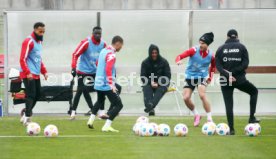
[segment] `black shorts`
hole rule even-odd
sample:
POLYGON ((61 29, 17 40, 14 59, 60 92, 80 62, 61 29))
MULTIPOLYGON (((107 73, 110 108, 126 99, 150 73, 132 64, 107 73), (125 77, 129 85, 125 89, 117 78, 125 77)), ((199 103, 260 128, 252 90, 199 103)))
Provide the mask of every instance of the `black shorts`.
POLYGON ((197 79, 188 79, 184 80, 186 81, 186 83, 184 87, 185 88, 189 88, 193 90, 195 89, 195 87, 199 86, 197 85, 202 85, 207 86, 207 79, 201 78, 197 79))

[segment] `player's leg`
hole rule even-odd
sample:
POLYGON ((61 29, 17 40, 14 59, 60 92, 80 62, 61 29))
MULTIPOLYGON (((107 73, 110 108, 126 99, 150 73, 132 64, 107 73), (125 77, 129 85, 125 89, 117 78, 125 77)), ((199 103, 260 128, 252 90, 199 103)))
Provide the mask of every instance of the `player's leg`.
MULTIPOLYGON (((120 96, 122 88, 118 83, 115 83, 115 85, 118 91, 117 92, 120 96)), ((110 104, 110 108, 109 106, 108 112, 113 109, 114 105, 110 104)))
POLYGON ((110 102, 114 106, 112 110, 109 113, 109 117, 106 121, 105 125, 103 126, 102 131, 107 132, 109 131, 114 132, 119 132, 119 131, 112 128, 111 126, 112 122, 119 113, 123 107, 123 105, 120 97, 118 93, 114 93, 113 91, 107 91, 105 92, 110 102))
POLYGON ((143 95, 145 108, 144 110, 147 114, 151 109, 152 111, 153 105, 151 102, 151 101, 153 98, 153 87, 152 89, 151 85, 145 85, 145 87, 144 85, 142 89, 143 91, 143 95))
POLYGON ((258 90, 253 84, 248 81, 246 81, 246 82, 240 85, 238 85, 235 87, 241 91, 245 92, 250 95, 250 112, 249 123, 258 123, 261 121, 257 119, 256 119, 255 115, 257 102, 258 94, 258 90))
POLYGON ((233 106, 233 95, 234 87, 232 86, 221 86, 221 90, 222 92, 225 105, 227 118, 229 127, 230 127, 230 135, 234 135, 235 133, 234 127, 234 123, 233 106))
POLYGON ((25 117, 23 123, 25 125, 26 125, 31 121, 30 118, 32 114, 32 109, 34 105, 34 103, 36 96, 36 86, 35 81, 34 79, 30 80, 25 78, 24 80, 23 78, 23 82, 25 87, 26 97, 25 102, 26 108, 25 117))
POLYGON ((88 105, 88 106, 91 110, 93 108, 93 104, 92 99, 89 92, 90 87, 94 87, 93 82, 94 84, 94 81, 95 75, 91 75, 93 76, 84 76, 83 83, 84 83, 83 89, 83 93, 85 100, 88 105), (86 84, 84 81, 85 81, 89 80, 87 81, 90 81, 86 84))
POLYGON ((78 84, 76 93, 74 97, 73 102, 71 114, 70 118, 71 120, 75 119, 76 111, 77 108, 79 103, 80 98, 83 92, 84 82, 83 78, 84 76, 80 74, 77 75, 78 79, 78 84))
POLYGON ((93 113, 90 116, 88 121, 87 124, 89 128, 93 129, 93 124, 96 116, 99 110, 102 106, 103 104, 104 106, 105 95, 105 91, 97 91, 97 101, 94 106, 93 105, 91 112, 93 113))
MULTIPOLYGON (((104 119, 108 119, 110 111, 114 108, 114 104, 113 106, 111 102, 110 105, 110 106, 107 112, 108 113, 105 113, 104 106, 104 104, 102 108, 101 107, 98 113, 99 117, 99 118, 104 119)), ((115 83, 115 85, 118 91, 116 92, 120 95, 122 88, 119 84, 115 83)))
POLYGON ((36 89, 36 94, 35 99, 33 104, 33 108, 34 108, 37 102, 40 98, 40 95, 41 91, 40 93, 41 89, 41 83, 40 79, 36 79, 35 81, 36 89))
POLYGON ((183 94, 183 98, 184 102, 186 105, 192 112, 194 116, 194 126, 199 126, 201 117, 196 109, 194 104, 191 99, 192 94, 195 88, 195 83, 191 80, 187 79, 186 81, 186 85, 184 87, 183 94))
POLYGON ((206 82, 199 84, 198 87, 198 92, 204 108, 206 112, 207 116, 207 121, 209 122, 213 122, 213 121, 211 113, 211 107, 206 95, 206 85, 208 85, 204 83, 206 82))

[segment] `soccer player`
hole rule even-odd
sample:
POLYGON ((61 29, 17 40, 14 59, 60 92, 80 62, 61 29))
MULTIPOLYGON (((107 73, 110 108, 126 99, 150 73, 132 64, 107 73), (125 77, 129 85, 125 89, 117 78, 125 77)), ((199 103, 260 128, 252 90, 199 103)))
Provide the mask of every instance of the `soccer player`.
POLYGON ((215 58, 213 54, 208 48, 208 47, 213 41, 214 36, 212 32, 208 33, 206 33, 200 37, 199 42, 199 46, 192 47, 176 57, 176 62, 178 65, 182 64, 181 60, 187 57, 189 57, 189 59, 186 70, 185 75, 186 81, 186 85, 184 86, 183 97, 184 101, 186 105, 192 112, 194 116, 194 125, 195 127, 199 126, 201 117, 197 110, 196 109, 194 104, 191 99, 191 96, 195 88, 196 87, 197 87, 200 98, 202 100, 203 106, 207 114, 207 121, 209 122, 213 122, 211 113, 211 109, 209 101, 207 99, 206 95, 206 91, 207 85, 211 82, 213 75, 215 71, 215 58), (209 70, 209 77, 208 74, 208 68, 209 70), (209 65, 211 65, 210 67, 209 69, 209 65))
POLYGON ((21 121, 26 127, 30 121, 31 122, 32 111, 35 106, 37 101, 40 97, 40 91, 41 87, 40 76, 41 72, 44 76, 44 77, 46 81, 48 77, 46 68, 43 63, 42 60, 41 56, 42 52, 42 46, 43 36, 45 32, 45 24, 41 22, 38 22, 34 24, 34 30, 32 34, 30 35, 23 41, 21 50, 20 59, 20 76, 23 81, 25 87, 26 97, 25 103, 26 105, 26 111, 24 115, 22 116, 21 121))
POLYGON ((144 101, 145 107, 144 111, 150 115, 148 116, 152 116, 156 115, 154 109, 167 91, 170 84, 171 74, 171 72, 169 64, 167 60, 160 55, 158 46, 151 44, 149 48, 148 57, 142 62, 141 67, 141 74, 140 72, 141 79, 143 83, 143 87, 144 101))
POLYGON ((95 117, 98 111, 104 104, 105 97, 106 95, 112 105, 112 109, 109 111, 108 115, 108 119, 107 119, 105 124, 102 128, 102 131, 107 132, 120 132, 111 127, 112 122, 114 119, 118 114, 123 107, 123 105, 120 97, 117 91, 118 91, 115 85, 115 67, 116 57, 115 53, 120 51, 123 45, 123 39, 119 36, 115 36, 112 40, 112 44, 106 48, 101 51, 98 62, 98 66, 96 74, 95 82, 94 87, 97 92, 98 97, 97 104, 93 107, 91 116, 90 117, 87 123, 87 124, 89 128, 93 128, 93 123, 95 119, 95 117))
POLYGON ((258 94, 258 89, 251 83, 246 79, 246 70, 249 64, 248 52, 245 46, 239 42, 238 36, 238 32, 234 29, 230 29, 227 34, 227 38, 226 43, 219 47, 216 53, 216 66, 220 74, 221 78, 220 83, 226 109, 226 113, 228 122, 230 129, 230 135, 235 135, 233 113, 233 92, 235 88, 236 88, 250 95, 250 112, 249 123, 259 123, 260 121, 254 116, 256 109, 257 100, 258 94))
POLYGON ((89 93, 89 89, 88 84, 93 85, 94 83, 95 75, 97 66, 96 65, 100 53, 102 49, 106 47, 106 43, 101 39, 102 35, 102 31, 101 27, 97 26, 92 29, 94 30, 93 31, 92 36, 87 37, 86 39, 82 40, 74 52, 72 58, 72 62, 71 66, 72 68, 72 72, 71 72, 73 77, 78 76, 78 82, 77 91, 74 98, 71 113, 70 119, 72 120, 75 119, 76 114, 76 110, 78 106, 81 94, 82 95, 83 94, 86 101, 90 109, 92 110, 93 106, 92 100, 90 95, 89 93))

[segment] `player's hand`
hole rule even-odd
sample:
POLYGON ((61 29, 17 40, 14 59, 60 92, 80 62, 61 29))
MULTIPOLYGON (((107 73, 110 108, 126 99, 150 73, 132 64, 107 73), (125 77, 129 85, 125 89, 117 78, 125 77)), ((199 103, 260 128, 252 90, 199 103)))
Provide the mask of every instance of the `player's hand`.
POLYGON ((236 81, 236 78, 232 76, 229 76, 229 82, 232 83, 236 81))
POLYGON ((182 60, 176 62, 177 65, 182 65, 184 63, 181 61, 182 60))
POLYGON ((118 90, 114 84, 113 86, 112 84, 111 89, 113 92, 113 93, 117 93, 118 90))
POLYGON ((206 81, 207 84, 209 85, 211 83, 211 79, 209 77, 206 81))
POLYGON ((27 79, 32 80, 33 78, 32 74, 31 73, 27 75, 27 79))
POLYGON ((71 73, 74 78, 76 75, 76 69, 74 68, 72 68, 71 73))
POLYGON ((48 74, 46 72, 44 75, 44 79, 47 81, 48 78, 48 74))
POLYGON ((153 88, 157 88, 158 86, 158 84, 154 82, 152 82, 151 85, 153 88))

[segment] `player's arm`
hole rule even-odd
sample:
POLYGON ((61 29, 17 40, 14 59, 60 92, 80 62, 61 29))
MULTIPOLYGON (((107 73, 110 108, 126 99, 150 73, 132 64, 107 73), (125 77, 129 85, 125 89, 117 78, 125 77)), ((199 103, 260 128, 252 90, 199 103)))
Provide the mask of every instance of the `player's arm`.
POLYGON ((248 52, 246 48, 244 47, 241 49, 242 53, 242 60, 241 64, 235 67, 231 70, 233 74, 233 75, 237 75, 241 73, 239 72, 242 72, 246 69, 248 68, 249 62, 248 52))
POLYGON ((75 76, 76 74, 76 67, 78 59, 87 49, 89 44, 89 41, 86 39, 80 42, 80 43, 75 50, 72 55, 72 60, 71 64, 72 70, 72 75, 75 76))
POLYGON ((28 56, 32 49, 33 49, 34 45, 33 41, 30 39, 28 38, 24 40, 22 44, 21 52, 20 57, 20 65, 24 74, 27 75, 27 78, 32 78, 32 77, 31 73, 29 69, 26 61, 28 56))
POLYGON ((108 82, 109 85, 112 90, 114 86, 113 80, 112 71, 116 58, 115 59, 115 54, 111 52, 107 54, 106 57, 105 62, 106 60, 106 65, 105 70, 108 82))
POLYGON ((209 76, 208 80, 210 83, 213 78, 214 72, 215 74, 216 66, 214 54, 213 56, 212 54, 211 65, 209 69, 209 76))
POLYGON ((41 63, 41 74, 43 74, 46 81, 48 79, 47 70, 42 60, 41 63))
POLYGON ((187 57, 189 57, 193 56, 196 52, 196 48, 194 47, 191 48, 185 51, 176 57, 175 61, 177 65, 178 63, 178 65, 182 64, 181 61, 183 59, 187 57))

